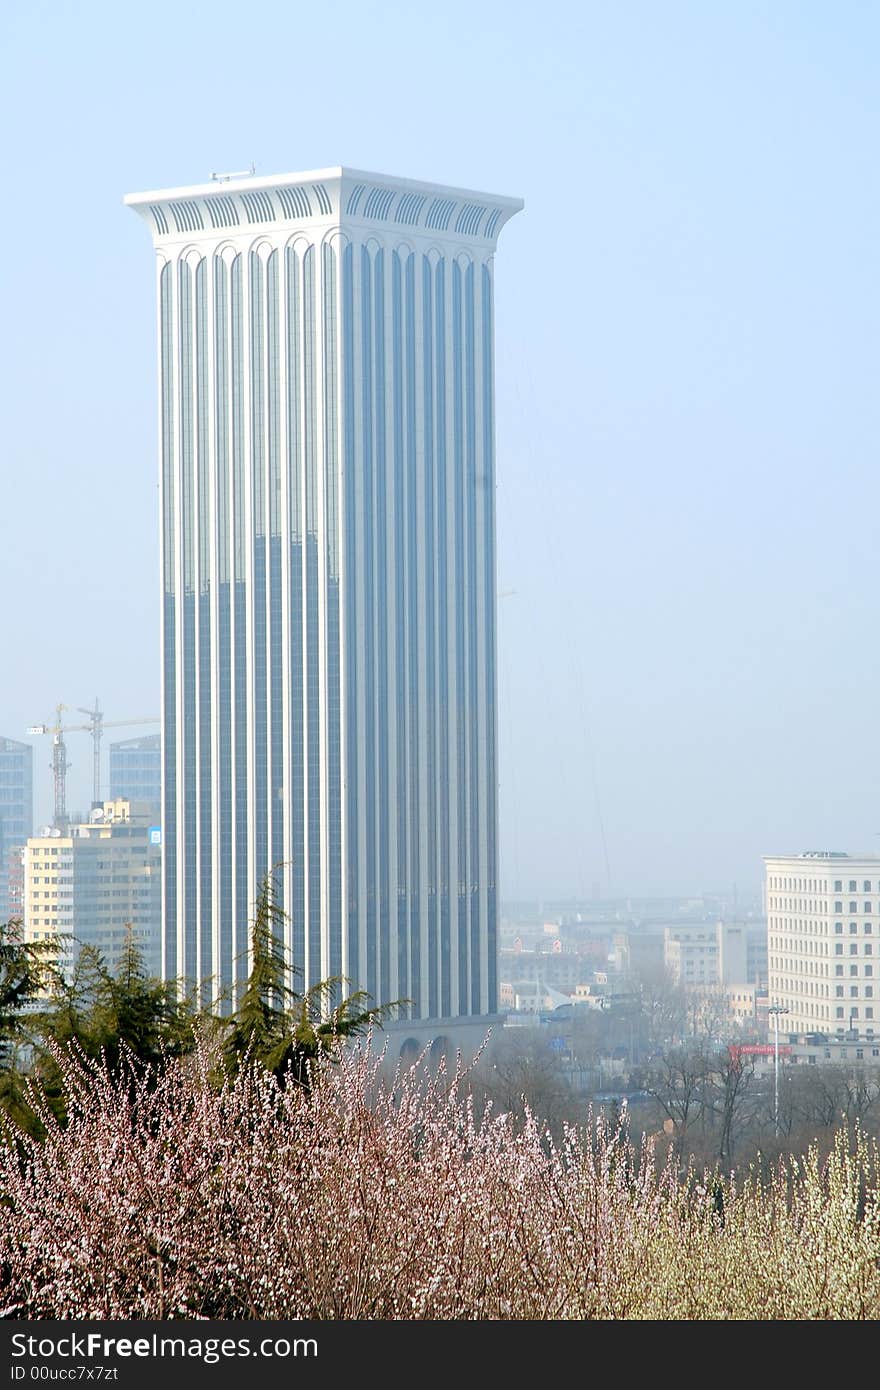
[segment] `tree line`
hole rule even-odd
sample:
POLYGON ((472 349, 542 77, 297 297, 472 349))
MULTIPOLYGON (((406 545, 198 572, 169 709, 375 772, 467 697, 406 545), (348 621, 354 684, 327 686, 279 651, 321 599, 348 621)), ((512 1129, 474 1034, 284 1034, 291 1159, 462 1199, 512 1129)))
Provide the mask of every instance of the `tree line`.
POLYGON ((522 1123, 530 1113, 561 1142, 567 1126, 584 1124, 601 1110, 612 1123, 622 1122, 633 1136, 651 1135, 657 1156, 664 1162, 668 1152, 679 1165, 694 1162, 743 1174, 756 1164, 766 1175, 782 1154, 805 1154, 813 1143, 827 1156, 841 1127, 852 1137, 857 1129, 880 1139, 880 1066, 869 1058, 780 1065, 778 1090, 772 1065, 761 1067, 727 1041, 742 1042, 742 1033, 726 1030, 722 1020, 704 1031, 698 1018, 686 1032, 682 1025, 682 1010, 672 986, 663 991, 654 980, 644 992, 640 1009, 625 1019, 600 1010, 578 1010, 566 1024, 505 1028, 493 1037, 468 1078, 477 1106, 514 1114, 522 1123))
POLYGON ((101 1063, 114 1077, 133 1064, 157 1078, 171 1062, 195 1051, 198 1040, 208 1042, 217 1061, 217 1083, 234 1076, 246 1059, 265 1068, 280 1084, 309 1089, 314 1065, 335 1059, 342 1042, 381 1024, 407 1000, 375 1005, 363 989, 345 993, 350 983, 343 977, 329 977, 301 991, 289 982, 298 972, 290 967, 281 937, 286 915, 277 898, 274 874, 268 874, 260 886, 249 928, 248 974, 228 1013, 203 1002, 204 990, 185 991, 150 974, 131 932, 114 969, 110 969, 96 946, 80 944, 72 970, 66 973, 57 964, 59 939, 26 942, 19 919, 0 924, 0 1106, 21 1129, 35 1135, 42 1127, 38 1112, 43 1103, 63 1122, 67 1103, 63 1078, 65 1058, 73 1053, 83 1061, 101 1063))

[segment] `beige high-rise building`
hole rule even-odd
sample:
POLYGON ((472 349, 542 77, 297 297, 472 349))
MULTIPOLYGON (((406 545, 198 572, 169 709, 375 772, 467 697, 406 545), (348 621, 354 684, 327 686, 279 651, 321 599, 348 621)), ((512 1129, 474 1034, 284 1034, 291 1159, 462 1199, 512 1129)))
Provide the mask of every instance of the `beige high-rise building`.
POLYGON ((25 940, 39 942, 55 937, 60 940, 59 965, 69 973, 82 945, 89 944, 99 949, 108 968, 114 969, 130 936, 142 952, 147 970, 156 975, 160 973, 161 891, 161 836, 146 806, 119 798, 95 809, 88 823, 72 826, 66 835, 51 829, 26 841, 24 879, 25 940))
POLYGON ((779 1018, 780 1032, 801 1034, 820 1032, 834 1037, 852 1032, 865 1039, 874 1038, 876 1023, 875 922, 880 921, 880 856, 869 855, 854 856, 836 851, 809 851, 797 855, 765 857, 765 903, 768 927, 769 1002, 789 1012, 779 1018))

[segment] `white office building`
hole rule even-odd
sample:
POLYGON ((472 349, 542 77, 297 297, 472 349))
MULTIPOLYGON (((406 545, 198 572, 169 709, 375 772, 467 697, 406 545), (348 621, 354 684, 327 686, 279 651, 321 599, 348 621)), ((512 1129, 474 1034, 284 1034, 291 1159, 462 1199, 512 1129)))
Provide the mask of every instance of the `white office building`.
POLYGON ((163 595, 163 702, 164 970, 166 977, 213 981, 214 990, 241 982, 247 971, 247 931, 259 883, 274 865, 299 987, 339 974, 380 1002, 409 997, 412 1020, 493 1014, 497 1008, 496 603, 493 378, 493 256, 500 228, 522 205, 519 200, 338 168, 276 177, 214 176, 206 185, 127 196, 150 229, 157 254, 163 595))
POLYGON ((873 926, 880 923, 880 856, 852 856, 843 852, 815 851, 792 856, 765 857, 765 901, 768 930, 769 997, 771 1007, 776 1004, 789 1012, 779 1017, 779 1031, 794 1034, 823 1033, 832 1038, 852 1033, 865 1040, 875 1037, 878 933, 873 926))

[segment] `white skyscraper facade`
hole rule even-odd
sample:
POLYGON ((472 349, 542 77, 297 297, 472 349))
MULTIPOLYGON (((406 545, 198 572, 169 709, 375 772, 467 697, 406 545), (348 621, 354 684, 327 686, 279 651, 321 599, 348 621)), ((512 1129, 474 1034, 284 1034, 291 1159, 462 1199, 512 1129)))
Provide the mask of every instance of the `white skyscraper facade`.
POLYGON ((150 228, 157 253, 162 541, 164 975, 229 988, 247 976, 248 927, 260 882, 274 868, 298 988, 340 974, 381 1002, 408 997, 413 1020, 492 1014, 497 1006, 496 590, 493 371, 493 255, 499 231, 521 201, 338 168, 290 176, 216 179, 206 185, 126 197, 150 228))

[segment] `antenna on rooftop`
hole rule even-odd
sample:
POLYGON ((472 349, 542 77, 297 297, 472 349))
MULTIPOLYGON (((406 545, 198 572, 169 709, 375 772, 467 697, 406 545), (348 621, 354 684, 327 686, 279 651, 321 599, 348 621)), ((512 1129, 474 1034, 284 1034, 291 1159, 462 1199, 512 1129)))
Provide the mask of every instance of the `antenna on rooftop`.
POLYGON ((252 163, 248 169, 241 171, 233 171, 224 173, 216 172, 211 172, 210 177, 211 181, 224 182, 237 178, 251 177, 255 175, 255 164, 252 163))

